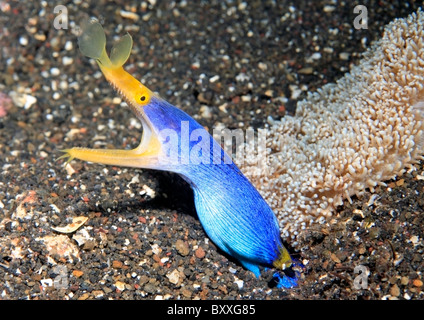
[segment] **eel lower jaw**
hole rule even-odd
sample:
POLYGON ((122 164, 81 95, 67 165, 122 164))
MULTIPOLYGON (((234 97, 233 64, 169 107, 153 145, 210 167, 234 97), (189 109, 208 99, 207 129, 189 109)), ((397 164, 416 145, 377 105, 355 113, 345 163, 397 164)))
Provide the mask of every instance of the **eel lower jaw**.
POLYGON ((143 125, 143 135, 140 143, 136 148, 128 150, 118 149, 95 149, 75 147, 73 148, 61 150, 64 154, 59 159, 67 158, 68 163, 74 159, 77 159, 90 162, 109 165, 144 168, 156 168, 161 154, 162 146, 155 131, 151 129, 150 125, 141 117, 141 121, 143 125))

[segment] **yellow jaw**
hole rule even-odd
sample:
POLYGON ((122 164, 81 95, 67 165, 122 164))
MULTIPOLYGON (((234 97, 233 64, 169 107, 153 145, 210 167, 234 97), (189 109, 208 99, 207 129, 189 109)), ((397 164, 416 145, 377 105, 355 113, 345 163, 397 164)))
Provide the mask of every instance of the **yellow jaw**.
POLYGON ((147 132, 144 132, 142 141, 138 147, 130 150, 112 149, 99 149, 81 148, 79 147, 61 150, 64 154, 59 159, 67 158, 67 162, 69 162, 76 158, 85 161, 110 165, 134 167, 154 168, 158 161, 158 156, 161 150, 161 145, 156 137, 152 137, 144 144, 144 138, 147 132))

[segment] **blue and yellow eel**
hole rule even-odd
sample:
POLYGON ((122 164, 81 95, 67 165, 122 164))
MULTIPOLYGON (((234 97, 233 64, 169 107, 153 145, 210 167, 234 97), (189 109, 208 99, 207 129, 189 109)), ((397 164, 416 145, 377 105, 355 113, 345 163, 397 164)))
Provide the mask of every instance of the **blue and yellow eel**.
POLYGON ((188 114, 164 100, 145 86, 124 70, 123 66, 129 57, 132 47, 132 38, 128 33, 114 45, 108 57, 106 50, 106 38, 103 28, 97 20, 89 20, 82 25, 82 34, 78 37, 79 48, 83 55, 96 60, 105 78, 122 97, 143 125, 143 131, 140 144, 132 150, 73 148, 61 150, 66 153, 60 158, 66 158, 68 162, 74 159, 109 165, 163 170, 176 173, 189 183, 194 193, 194 200, 198 217, 208 236, 219 248, 229 255, 235 258, 247 269, 259 277, 261 272, 261 267, 278 269, 274 275, 277 279, 277 287, 291 287, 296 285, 297 277, 293 272, 287 273, 291 268, 293 261, 281 239, 277 218, 267 203, 220 146, 206 130, 188 114))

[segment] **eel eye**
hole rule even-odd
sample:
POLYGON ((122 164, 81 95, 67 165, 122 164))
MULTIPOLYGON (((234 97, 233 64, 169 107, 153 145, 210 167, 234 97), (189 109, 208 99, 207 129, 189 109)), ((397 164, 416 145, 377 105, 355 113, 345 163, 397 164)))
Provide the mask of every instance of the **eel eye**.
POLYGON ((140 97, 140 101, 144 102, 146 99, 146 97, 144 95, 140 97))

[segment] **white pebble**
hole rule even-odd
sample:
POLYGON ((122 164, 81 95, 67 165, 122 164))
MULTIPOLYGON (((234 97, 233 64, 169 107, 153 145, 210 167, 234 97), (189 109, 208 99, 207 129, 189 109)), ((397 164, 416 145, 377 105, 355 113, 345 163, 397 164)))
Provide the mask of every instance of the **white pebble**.
POLYGON ((235 274, 237 271, 238 270, 232 267, 230 267, 229 270, 230 273, 235 274))
POLYGON ((73 62, 73 58, 71 57, 64 56, 62 59, 62 61, 63 65, 68 66, 66 65, 71 65, 73 62))
POLYGON ((348 60, 350 55, 350 54, 346 52, 343 52, 339 54, 339 58, 342 60, 348 60))
POLYGON ((73 49, 73 45, 72 41, 70 41, 68 40, 65 44, 65 45, 64 47, 66 51, 72 51, 73 49))
POLYGON ((23 36, 22 35, 19 39, 19 43, 23 46, 29 45, 28 44, 28 38, 27 38, 23 36))
POLYGON ((246 74, 242 72, 243 73, 239 73, 235 78, 237 82, 241 82, 248 81, 249 79, 249 78, 246 74))
POLYGON ((252 99, 251 95, 242 95, 241 98, 242 101, 245 102, 250 102, 252 99))
POLYGON ((125 283, 120 281, 117 281, 115 284, 116 288, 121 291, 123 291, 127 288, 125 288, 125 283))
MULTIPOLYGON (((78 123, 80 121, 81 117, 79 116, 72 116, 71 118, 71 122, 74 123, 78 123)), ((75 133, 79 132, 79 129, 77 129, 76 132, 73 133, 75 133)))
POLYGON ((296 99, 299 97, 302 92, 302 90, 296 85, 289 85, 289 89, 291 90, 291 99, 295 100, 296 99))
POLYGON ((61 211, 60 210, 55 204, 50 204, 50 206, 53 210, 55 213, 59 213, 59 215, 61 211))
POLYGON ((60 70, 58 68, 54 67, 50 69, 50 73, 52 76, 56 76, 60 74, 60 70))
POLYGON ((51 287, 53 284, 53 280, 51 279, 44 279, 40 280, 41 285, 44 287, 51 287))
POLYGON ((171 283, 176 285, 179 281, 180 280, 180 276, 178 271, 179 270, 175 269, 174 270, 166 275, 166 276, 169 280, 170 283, 171 281, 171 283))
POLYGON ((238 9, 241 11, 245 10, 247 8, 247 4, 246 2, 242 2, 238 5, 238 9))
POLYGON ((208 119, 212 117, 212 113, 210 108, 208 106, 204 105, 202 107, 201 105, 200 111, 201 115, 203 118, 208 119))
POLYGON ((200 68, 200 63, 198 62, 194 62, 191 66, 192 69, 196 69, 200 68))
POLYGON ((317 60, 321 59, 321 53, 317 52, 313 54, 312 55, 311 57, 313 60, 317 60))
POLYGON ((15 92, 16 91, 11 91, 9 94, 12 99, 14 104, 15 104, 19 107, 27 109, 31 108, 33 104, 37 102, 37 98, 28 94, 15 92))
POLYGON ((417 246, 419 243, 419 237, 415 235, 413 236, 408 240, 413 243, 414 246, 417 246))
POLYGON ((61 90, 65 90, 68 89, 68 82, 66 81, 60 81, 59 86, 59 87, 61 90))
POLYGON ((238 287, 240 291, 242 289, 244 285, 244 281, 239 279, 235 280, 234 282, 238 287))
POLYGON ((130 19, 134 21, 137 21, 139 19, 139 15, 135 13, 129 11, 121 10, 120 11, 120 15, 124 18, 130 19))
POLYGON ((122 102, 122 99, 119 97, 115 97, 112 99, 112 103, 118 105, 122 102))
POLYGON ((323 9, 323 11, 329 13, 334 11, 335 9, 335 7, 330 5, 325 5, 323 9))
POLYGON ((259 62, 258 65, 259 69, 263 71, 266 71, 267 69, 267 65, 265 63, 261 62, 259 62))
POLYGON ((216 75, 212 77, 209 79, 210 84, 211 83, 213 83, 219 80, 220 79, 219 75, 216 75))

